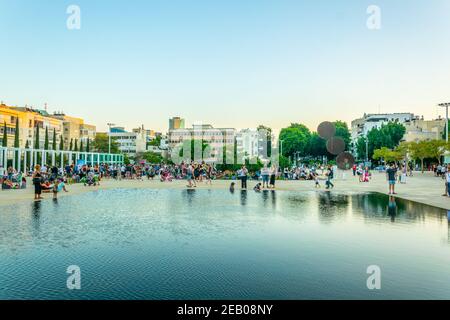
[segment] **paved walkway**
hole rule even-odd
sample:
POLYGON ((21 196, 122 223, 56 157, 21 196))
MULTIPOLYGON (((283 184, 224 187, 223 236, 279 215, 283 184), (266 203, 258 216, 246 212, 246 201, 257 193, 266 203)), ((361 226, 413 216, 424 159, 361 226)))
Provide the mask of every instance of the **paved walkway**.
MULTIPOLYGON (((450 198, 441 196, 445 190, 444 180, 435 177, 430 173, 423 173, 418 172, 412 177, 407 177, 407 184, 396 184, 397 197, 406 199, 450 210, 450 198)), ((175 181, 171 183, 163 183, 157 180, 152 181, 146 180, 143 181, 129 180, 116 181, 112 180, 106 180, 101 182, 101 186, 97 187, 86 187, 81 184, 72 185, 68 186, 69 193, 60 193, 59 197, 74 195, 100 189, 129 188, 177 189, 186 188, 186 181, 175 181)), ((387 193, 388 188, 385 175, 375 172, 370 183, 359 183, 357 178, 348 173, 344 179, 338 174, 338 178, 334 180, 335 187, 333 191, 370 192, 374 192, 387 193)), ((0 205, 13 204, 19 201, 33 201, 33 188, 30 184, 26 190, 12 190, 0 191, 0 205)), ((313 181, 277 181, 277 190, 311 191, 315 190, 313 181)), ((227 189, 231 181, 213 181, 212 186, 201 183, 198 188, 201 189, 227 189)), ((248 188, 253 188, 255 181, 249 181, 248 188)), ((45 199, 50 199, 52 194, 44 194, 45 199)), ((322 187, 320 190, 325 190, 324 181, 321 181, 322 187)), ((239 189, 239 181, 237 181, 237 189, 239 189)))

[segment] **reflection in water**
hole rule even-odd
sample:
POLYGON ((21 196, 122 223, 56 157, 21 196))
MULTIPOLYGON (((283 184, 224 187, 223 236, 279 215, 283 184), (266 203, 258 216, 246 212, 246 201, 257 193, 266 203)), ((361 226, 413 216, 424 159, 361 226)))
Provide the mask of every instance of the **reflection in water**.
POLYGON ((272 204, 273 208, 276 208, 276 200, 277 202, 276 192, 275 190, 271 190, 271 194, 272 204))
POLYGON ((365 267, 374 263, 389 268, 394 283, 385 282, 383 289, 376 298, 443 298, 450 299, 450 282, 436 280, 450 277, 450 222, 447 211, 379 194, 360 194, 328 192, 292 192, 265 190, 261 193, 237 190, 234 195, 225 190, 131 190, 117 189, 60 198, 57 203, 50 200, 0 207, 0 298, 81 299, 232 299, 374 298, 373 292, 366 289, 365 267), (95 272, 84 273, 92 289, 69 293, 61 284, 61 265, 74 264, 73 257, 79 265, 95 272), (442 241, 447 235, 449 243, 442 241))
POLYGON ((448 242, 450 245, 450 210, 448 210, 447 213, 447 222, 448 238, 448 242))
POLYGON ((242 206, 246 206, 247 204, 247 190, 241 190, 240 197, 240 202, 242 206))
POLYGON ((264 205, 265 207, 267 204, 267 202, 269 198, 269 191, 267 190, 263 190, 262 193, 262 197, 264 205))
POLYGON ((395 220, 397 213, 397 206, 396 201, 394 196, 389 196, 389 199, 387 207, 388 216, 392 217, 391 218, 391 222, 395 222, 395 220))
POLYGON ((183 191, 183 195, 186 199, 189 206, 192 205, 194 199, 196 194, 196 190, 194 189, 187 189, 183 191))
POLYGON ((349 208, 350 200, 350 196, 343 194, 333 193, 329 191, 321 192, 318 193, 319 220, 323 222, 331 222, 336 219, 347 213, 347 209, 349 208))
POLYGON ((42 202, 40 201, 34 201, 32 204, 32 214, 33 220, 32 218, 33 232, 34 230, 37 234, 39 232, 40 226, 41 212, 42 202))

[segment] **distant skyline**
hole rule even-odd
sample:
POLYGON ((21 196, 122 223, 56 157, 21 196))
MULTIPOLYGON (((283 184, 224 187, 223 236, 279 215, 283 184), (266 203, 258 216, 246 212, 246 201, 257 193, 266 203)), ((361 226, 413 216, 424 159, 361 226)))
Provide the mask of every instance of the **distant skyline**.
POLYGON ((417 0, 379 1, 349 0, 340 2, 332 0, 307 1, 293 0, 269 0, 187 1, 178 0, 104 1, 0 0, 0 68, 0 100, 10 105, 43 107, 46 102, 50 111, 62 111, 96 125, 99 131, 106 131, 108 121, 130 129, 140 126, 164 132, 168 129, 168 118, 175 116, 185 117, 187 126, 197 122, 209 123, 217 127, 253 128, 261 124, 272 127, 276 132, 294 122, 304 123, 313 131, 321 121, 343 120, 348 123, 366 113, 409 112, 430 119, 446 113, 436 104, 450 101, 450 2, 446 0, 421 1, 417 0), (369 30, 365 24, 369 16, 366 11, 369 4, 381 8, 381 30, 369 30), (81 10, 81 30, 67 30, 68 5, 78 5, 81 10))

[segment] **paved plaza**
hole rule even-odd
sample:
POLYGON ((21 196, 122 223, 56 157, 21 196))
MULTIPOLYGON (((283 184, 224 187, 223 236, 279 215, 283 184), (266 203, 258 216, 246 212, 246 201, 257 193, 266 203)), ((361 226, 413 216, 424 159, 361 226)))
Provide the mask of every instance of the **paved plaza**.
MULTIPOLYGON (((407 184, 396 184, 397 197, 422 203, 445 209, 450 210, 450 198, 442 196, 445 190, 444 180, 433 176, 430 172, 423 173, 415 172, 413 177, 407 177, 407 184)), ((104 189, 125 188, 181 189, 186 188, 186 181, 180 180, 176 180, 172 182, 161 182, 156 179, 152 181, 145 178, 143 181, 131 180, 103 180, 100 186, 96 187, 88 187, 81 184, 68 185, 69 193, 59 193, 59 197, 69 196, 92 191, 104 189)), ((331 192, 374 192, 387 193, 387 184, 385 174, 383 173, 374 172, 370 183, 361 183, 348 171, 346 174, 338 173, 337 177, 334 181, 335 187, 331 192)), ((27 189, 23 190, 10 190, 0 191, 0 205, 7 204, 13 204, 19 201, 33 201, 33 187, 29 179, 27 189)), ((276 186, 279 191, 287 190, 300 192, 305 191, 325 191, 325 181, 321 181, 321 189, 315 189, 313 181, 277 181, 276 186)), ((198 189, 228 189, 231 180, 216 180, 211 185, 204 183, 198 183, 198 189)), ((249 181, 248 186, 251 190, 256 182, 254 181, 249 181)), ((52 194, 44 194, 45 199, 52 199, 52 194)), ((236 181, 236 186, 239 190, 239 181, 236 181)))

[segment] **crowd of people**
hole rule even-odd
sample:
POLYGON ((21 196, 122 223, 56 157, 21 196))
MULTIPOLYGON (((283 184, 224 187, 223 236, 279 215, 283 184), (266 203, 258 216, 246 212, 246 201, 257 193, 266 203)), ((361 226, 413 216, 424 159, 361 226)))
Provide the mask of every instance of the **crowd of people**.
MULTIPOLYGON (((334 188, 333 180, 335 175, 336 166, 319 164, 304 164, 282 169, 277 166, 270 166, 266 164, 260 169, 252 172, 244 165, 234 172, 224 172, 217 170, 213 164, 202 162, 183 162, 179 164, 149 164, 145 163, 121 165, 98 164, 98 165, 77 164, 66 165, 63 169, 56 166, 37 165, 33 171, 29 170, 25 173, 19 172, 12 167, 4 168, 0 166, 0 182, 3 190, 14 189, 27 189, 27 176, 31 176, 31 181, 35 188, 35 198, 40 200, 43 192, 53 192, 55 198, 59 192, 67 192, 66 184, 81 183, 87 186, 99 186, 102 179, 129 180, 157 179, 162 182, 171 182, 175 180, 186 180, 188 188, 196 188, 199 183, 205 183, 211 185, 215 179, 223 179, 240 180, 240 189, 248 189, 249 180, 257 181, 253 188, 256 192, 265 189, 274 189, 278 179, 289 180, 300 180, 313 181, 316 188, 321 188, 321 181, 324 180, 326 189, 334 188)), ((386 178, 388 182, 390 195, 396 195, 395 188, 396 183, 405 184, 407 177, 413 175, 412 165, 404 163, 391 163, 379 169, 386 172, 386 178)), ((450 165, 436 165, 429 168, 437 176, 445 180, 445 196, 450 196, 450 165)), ((367 183, 371 181, 372 175, 370 168, 363 164, 354 164, 350 172, 362 183, 367 183)), ((233 181, 230 186, 230 190, 234 190, 237 184, 233 181)))

